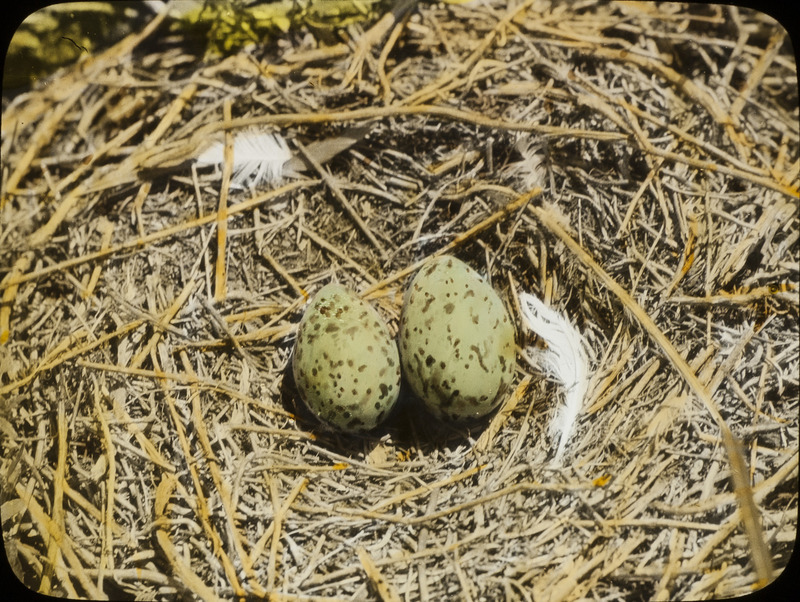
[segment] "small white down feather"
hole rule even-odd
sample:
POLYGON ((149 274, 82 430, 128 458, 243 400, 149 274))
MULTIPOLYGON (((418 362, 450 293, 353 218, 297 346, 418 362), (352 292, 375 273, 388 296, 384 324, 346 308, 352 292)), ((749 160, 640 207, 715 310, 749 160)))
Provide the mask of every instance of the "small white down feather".
MULTIPOLYGON (((233 142, 233 169, 231 181, 232 187, 241 188, 254 188, 264 183, 272 183, 278 181, 285 175, 284 168, 287 162, 292 158, 292 154, 284 138, 278 134, 268 133, 257 130, 247 130, 235 135, 233 142)), ((199 155, 196 161, 199 166, 224 164, 224 142, 217 142, 213 143, 199 155)))
POLYGON ((574 326, 561 314, 546 305, 534 295, 520 291, 518 297, 523 321, 526 327, 542 339, 546 344, 546 350, 533 347, 528 349, 530 355, 543 371, 564 387, 564 400, 557 408, 550 424, 549 434, 557 447, 554 464, 560 463, 582 408, 589 384, 589 363, 586 344, 583 338, 574 326))

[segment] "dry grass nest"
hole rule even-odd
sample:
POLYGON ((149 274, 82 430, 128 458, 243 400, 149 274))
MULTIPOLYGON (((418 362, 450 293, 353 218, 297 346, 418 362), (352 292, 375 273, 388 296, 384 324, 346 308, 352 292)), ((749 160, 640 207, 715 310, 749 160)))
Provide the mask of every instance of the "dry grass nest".
POLYGON ((303 27, 218 60, 202 59, 157 17, 141 31, 57 74, 47 84, 3 101, 1 266, 0 428, 3 533, 10 564, 28 587, 53 594, 94 598, 212 598, 440 600, 695 599, 744 594, 780 575, 795 543, 798 496, 798 81, 786 31, 762 14, 723 6, 537 2, 418 3, 406 14, 339 30, 342 43, 324 45, 303 27), (379 430, 356 438, 321 429, 299 404, 288 371, 296 327, 308 296, 333 278, 366 296, 396 330, 403 288, 418 261, 442 252, 458 256, 487 277, 519 325, 516 291, 533 292, 576 324, 593 352, 591 385, 564 463, 555 465, 547 426, 564 392, 525 360, 524 350, 538 342, 518 326, 519 357, 513 389, 499 412, 477 425, 442 424, 428 418, 410 398, 379 430), (191 160, 205 140, 253 127, 281 133, 294 151, 354 127, 366 126, 365 137, 321 168, 253 189, 229 188, 225 169, 192 167, 191 160))

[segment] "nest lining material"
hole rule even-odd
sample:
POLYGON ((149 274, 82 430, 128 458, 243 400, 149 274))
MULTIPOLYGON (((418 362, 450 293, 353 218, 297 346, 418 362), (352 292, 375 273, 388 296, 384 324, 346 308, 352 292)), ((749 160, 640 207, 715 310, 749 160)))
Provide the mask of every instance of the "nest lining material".
POLYGON ((798 88, 794 60, 782 28, 760 13, 713 6, 483 2, 460 5, 417 4, 408 16, 378 30, 350 26, 351 44, 322 47, 303 29, 224 58, 204 62, 156 19, 140 32, 56 75, 49 84, 3 102, 2 285, 0 375, 4 537, 11 566, 31 589, 67 596, 165 598, 179 594, 206 599, 272 595, 274 599, 693 599, 740 595, 781 573, 796 536, 798 436, 798 88), (371 300, 395 330, 404 284, 419 262, 442 251, 457 255, 487 276, 519 323, 516 291, 532 292, 572 320, 591 346, 593 377, 562 467, 554 467, 548 427, 563 392, 530 364, 523 349, 538 344, 519 329, 520 352, 514 391, 490 421, 468 426, 439 424, 423 415, 411 399, 373 437, 346 437, 323 430, 298 406, 288 370, 294 331, 307 296, 335 278, 371 300), (297 157, 317 141, 341 136, 350 125, 368 126, 364 137, 324 165, 269 186, 231 188, 231 162, 216 170, 191 165, 204 144, 253 127, 282 134, 297 157))

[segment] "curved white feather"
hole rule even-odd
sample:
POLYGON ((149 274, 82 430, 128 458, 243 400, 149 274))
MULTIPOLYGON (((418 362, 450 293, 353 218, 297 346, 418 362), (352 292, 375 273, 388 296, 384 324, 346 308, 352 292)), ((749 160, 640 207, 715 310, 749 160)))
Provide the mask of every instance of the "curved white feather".
POLYGON ((531 355, 545 372, 555 379, 565 388, 564 402, 558 406, 550 424, 550 436, 558 442, 554 461, 558 463, 562 458, 582 407, 589 383, 589 362, 584 339, 572 324, 558 312, 547 306, 534 295, 520 291, 518 295, 520 308, 523 320, 526 326, 546 343, 547 349, 529 348, 531 355))

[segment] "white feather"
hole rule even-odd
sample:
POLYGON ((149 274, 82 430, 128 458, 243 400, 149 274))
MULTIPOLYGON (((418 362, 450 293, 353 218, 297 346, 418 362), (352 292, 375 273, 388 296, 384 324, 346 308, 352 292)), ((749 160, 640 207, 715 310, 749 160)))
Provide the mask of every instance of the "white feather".
MULTIPOLYGON (((233 146, 233 171, 230 185, 237 188, 256 187, 263 183, 271 183, 280 180, 284 175, 284 165, 293 157, 285 140, 278 134, 268 133, 258 130, 248 130, 234 135, 233 146)), ((196 159, 198 165, 217 165, 222 166, 224 162, 224 142, 214 142, 196 159)))
POLYGON ((563 403, 558 406, 552 419, 549 430, 551 438, 558 441, 554 462, 559 463, 564 453, 578 417, 581 411, 589 383, 589 363, 586 343, 575 327, 563 316, 529 293, 519 292, 518 296, 523 323, 546 343, 547 349, 531 348, 529 352, 543 370, 562 385, 565 389, 563 403))
POLYGON ((522 159, 507 165, 505 169, 505 175, 517 181, 526 189, 545 186, 547 175, 546 157, 544 149, 544 143, 527 134, 523 134, 517 140, 514 146, 522 159))

